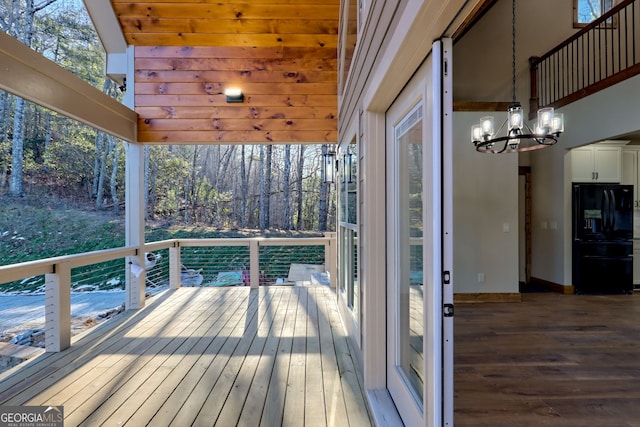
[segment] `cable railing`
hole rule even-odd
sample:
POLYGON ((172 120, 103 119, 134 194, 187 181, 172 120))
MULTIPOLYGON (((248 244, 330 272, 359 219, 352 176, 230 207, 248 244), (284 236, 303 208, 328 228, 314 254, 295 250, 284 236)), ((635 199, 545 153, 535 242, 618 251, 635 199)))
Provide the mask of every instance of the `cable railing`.
POLYGON ((0 284, 11 283, 30 284, 31 288, 44 293, 45 349, 49 352, 57 352, 69 347, 71 340, 71 294, 75 291, 89 291, 108 288, 125 289, 126 280, 137 282, 127 287, 124 301, 128 308, 136 308, 136 298, 144 298, 144 291, 151 288, 162 289, 176 289, 182 286, 242 286, 253 287, 282 284, 287 285, 305 283, 335 286, 337 254, 335 233, 326 233, 324 237, 300 238, 240 238, 218 239, 177 239, 146 243, 144 247, 144 266, 139 261, 139 249, 131 247, 113 249, 45 259, 4 266, 0 266, 0 284))
POLYGON ((531 88, 530 111, 534 114, 540 108, 549 106, 558 108, 618 83, 640 73, 640 43, 637 39, 640 28, 640 0, 624 0, 596 20, 587 25, 580 31, 541 57, 530 57, 531 88))

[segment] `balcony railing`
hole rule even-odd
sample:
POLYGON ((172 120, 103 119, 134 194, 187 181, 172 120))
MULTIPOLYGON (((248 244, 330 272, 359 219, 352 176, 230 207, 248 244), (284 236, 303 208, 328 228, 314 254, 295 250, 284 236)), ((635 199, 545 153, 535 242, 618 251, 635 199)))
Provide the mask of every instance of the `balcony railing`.
MULTIPOLYGON (((208 286, 225 286, 225 281, 215 281, 223 273, 239 273, 240 281, 237 285, 257 286, 277 283, 282 279, 286 280, 291 264, 323 264, 331 281, 331 286, 335 287, 337 253, 335 233, 326 233, 325 237, 303 238, 243 238, 221 239, 176 239, 144 244, 144 254, 155 254, 154 263, 145 265, 145 283, 151 286, 167 286, 173 290, 189 283, 184 273, 195 272, 199 277, 197 285, 208 286)), ((138 248, 118 248, 74 255, 51 258, 0 267, 0 283, 21 282, 43 283, 45 294, 45 349, 49 352, 57 352, 69 347, 71 338, 71 291, 97 283, 112 282, 121 288, 127 276, 132 277, 136 275, 137 264, 133 261, 138 254, 138 248)), ((136 291, 128 287, 126 297, 129 302, 136 291)))
POLYGON ((640 28, 640 0, 625 0, 567 40, 541 57, 530 57, 531 87, 530 110, 534 115, 538 108, 551 106, 557 108, 563 106, 620 82, 640 73, 640 45, 637 41, 640 28))

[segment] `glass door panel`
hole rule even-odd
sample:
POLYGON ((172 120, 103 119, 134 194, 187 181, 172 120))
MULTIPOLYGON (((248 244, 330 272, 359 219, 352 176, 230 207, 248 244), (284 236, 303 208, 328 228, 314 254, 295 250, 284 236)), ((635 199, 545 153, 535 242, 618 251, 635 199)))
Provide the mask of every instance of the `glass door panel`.
POLYGON ((397 286, 396 311, 398 319, 396 326, 397 351, 396 356, 396 364, 410 386, 417 400, 421 404, 423 400, 424 379, 423 332, 423 295, 422 291, 423 273, 422 247, 423 219, 422 189, 423 185, 422 162, 422 104, 418 104, 395 129, 395 144, 397 168, 396 216, 398 220, 396 238, 396 274, 397 286))

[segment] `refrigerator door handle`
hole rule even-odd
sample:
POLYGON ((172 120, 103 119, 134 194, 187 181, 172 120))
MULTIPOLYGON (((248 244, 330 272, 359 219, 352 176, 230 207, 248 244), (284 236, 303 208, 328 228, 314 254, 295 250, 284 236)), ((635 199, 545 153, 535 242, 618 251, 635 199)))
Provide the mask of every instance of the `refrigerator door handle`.
POLYGON ((606 234, 608 233, 609 219, 609 209, 610 203, 608 191, 607 189, 603 190, 602 209, 602 231, 606 234))
POLYGON ((616 205, 615 192, 612 190, 610 190, 611 195, 610 204, 609 215, 610 225, 610 229, 612 233, 615 229, 615 215, 616 205))

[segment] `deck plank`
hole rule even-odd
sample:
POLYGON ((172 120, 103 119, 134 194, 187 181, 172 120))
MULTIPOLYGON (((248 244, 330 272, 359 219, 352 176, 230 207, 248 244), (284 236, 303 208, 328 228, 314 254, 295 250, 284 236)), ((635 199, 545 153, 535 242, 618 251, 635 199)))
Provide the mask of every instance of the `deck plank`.
MULTIPOLYGON (((360 424, 347 417, 347 408, 354 406, 352 371, 344 330, 338 316, 334 292, 325 287, 270 287, 251 290, 247 287, 231 288, 184 288, 165 293, 141 310, 127 312, 74 339, 71 348, 59 353, 40 355, 20 368, 0 375, 0 404, 24 405, 29 404, 65 406, 65 425, 161 425, 278 426, 282 425, 309 426, 360 424)), ((353 411, 367 414, 366 408, 353 411)))
MULTIPOLYGON (((105 353, 109 354, 116 351, 124 345, 122 338, 128 330, 134 327, 136 322, 140 319, 139 313, 131 311, 124 314, 120 317, 116 316, 110 326, 121 326, 117 333, 109 337, 117 339, 107 339, 98 334, 89 334, 82 344, 74 345, 66 351, 58 353, 47 353, 41 357, 37 358, 36 363, 26 365, 24 369, 8 377, 3 383, 7 385, 2 394, 2 404, 11 405, 30 400, 47 388, 50 380, 58 381, 74 372, 85 363, 92 363, 94 355, 105 353), (19 388, 20 393, 13 393, 19 388)), ((96 328, 96 332, 101 330, 102 324, 96 328)))
POLYGON ((260 423, 260 427, 281 426, 285 395, 287 387, 288 375, 288 370, 293 342, 293 336, 295 323, 298 307, 298 297, 300 288, 292 287, 291 289, 293 301, 290 301, 286 311, 286 315, 279 342, 276 354, 276 358, 271 375, 261 419, 260 423))
MULTIPOLYGON (((150 366, 152 370, 154 365, 160 363, 157 369, 151 373, 147 380, 138 386, 133 392, 144 397, 153 396, 156 390, 171 380, 166 381, 176 368, 181 367, 185 358, 199 342, 203 341, 202 336, 210 332, 216 325, 232 317, 233 311, 241 307, 242 299, 238 298, 230 302, 226 302, 223 310, 210 310, 210 304, 206 303, 198 309, 202 313, 193 319, 178 335, 177 340, 178 347, 174 347, 176 351, 170 352, 169 345, 163 350, 170 354, 163 358, 156 356, 157 362, 150 366)), ((123 402, 133 397, 131 393, 122 394, 124 390, 120 389, 117 393, 121 396, 117 401, 121 405, 107 418, 119 426, 127 422, 131 425, 143 425, 140 420, 152 417, 157 410, 157 404, 151 404, 148 397, 139 408, 133 408, 123 402), (135 415, 137 419, 131 420, 135 415)), ((85 421, 90 425, 92 420, 90 418, 85 421)), ((178 370, 179 374, 184 374, 185 370, 178 370)), ((205 350, 202 343, 199 351, 205 350)), ((188 361, 185 365, 189 366, 188 361)))
MULTIPOLYGON (((268 314, 277 309, 279 301, 273 293, 269 293, 263 298, 256 316, 247 324, 244 332, 242 345, 237 346, 225 369, 225 374, 216 383, 195 421, 199 425, 211 425, 212 421, 217 419, 216 424, 223 426, 236 425, 243 407, 247 393, 252 381, 261 354, 264 348, 265 341, 262 337, 268 336, 274 318, 268 314)), ((253 293, 259 290, 252 290, 253 293)))
MULTIPOLYGON (((179 427, 192 425, 208 398, 211 390, 215 385, 222 374, 225 373, 224 369, 232 355, 238 346, 245 347, 247 339, 243 333, 246 324, 251 321, 256 314, 258 309, 258 302, 255 294, 251 294, 252 298, 248 299, 247 309, 242 319, 236 324, 235 328, 231 331, 224 344, 202 374, 194 388, 190 392, 189 397, 173 419, 170 425, 179 427)), ((228 375, 234 375, 234 372, 229 372, 228 375)))
POLYGON ((358 378, 355 365, 350 352, 342 321, 339 315, 336 305, 325 299, 325 309, 328 314, 335 347, 338 369, 340 373, 341 385, 345 405, 350 427, 364 427, 370 425, 370 420, 365 401, 363 397, 361 385, 358 378))
MULTIPOLYGON (((134 396, 140 388, 157 386, 169 374, 170 368, 161 369, 162 365, 184 342, 188 329, 208 316, 207 312, 201 309, 207 304, 203 299, 195 303, 186 301, 181 311, 188 310, 195 315, 185 321, 171 322, 169 318, 165 318, 167 324, 160 322, 153 327, 159 329, 150 335, 150 329, 145 329, 143 343, 154 343, 144 350, 143 354, 135 354, 120 360, 121 364, 115 366, 118 373, 114 372, 106 376, 112 379, 95 394, 82 394, 84 401, 79 404, 72 405, 68 414, 65 410, 66 421, 72 425, 84 425, 91 426, 99 424, 100 420, 108 419, 110 423, 119 425, 124 421, 114 416, 114 412, 129 400, 139 396, 134 396)), ((65 409, 69 406, 69 402, 64 402, 65 409)), ((141 339, 137 335, 135 340, 141 339)))
POLYGON ((173 370, 157 388, 148 394, 143 404, 139 409, 133 408, 134 412, 126 423, 133 425, 147 425, 167 401, 182 379, 185 378, 222 331, 230 324, 235 324, 240 318, 240 310, 244 301, 241 297, 230 301, 225 301, 224 309, 216 308, 212 310, 218 317, 210 318, 210 322, 204 323, 194 333, 190 338, 198 341, 180 358, 172 361, 175 365, 173 370))
POLYGON ((306 336, 308 310, 307 306, 308 296, 308 287, 299 287, 297 311, 295 318, 295 322, 289 368, 287 385, 285 397, 282 426, 298 426, 304 424, 305 394, 306 336))
POLYGON ((277 355, 280 340, 285 322, 286 315, 288 311, 289 304, 295 304, 297 299, 292 292, 282 292, 282 298, 278 310, 272 315, 274 316, 272 329, 267 339, 258 363, 257 371, 247 395, 246 402, 238 422, 238 427, 254 427, 259 425, 262 416, 269 387, 269 383, 273 372, 277 355))
POLYGON ((321 357, 322 375, 326 412, 327 424, 331 426, 339 425, 344 426, 348 426, 348 420, 338 365, 335 346, 330 319, 327 312, 327 303, 326 298, 318 304, 322 307, 319 311, 319 326, 321 357))
POLYGON ((325 396, 322 379, 319 327, 318 313, 319 309, 317 302, 323 298, 322 288, 308 288, 309 292, 307 305, 308 309, 308 313, 306 337, 307 342, 306 355, 306 364, 305 417, 304 424, 311 426, 327 426, 325 396))
MULTIPOLYGON (((30 403, 40 405, 50 401, 54 395, 61 405, 66 405, 69 409, 75 406, 72 400, 74 396, 92 396, 108 383, 116 375, 130 364, 133 357, 126 356, 134 349, 138 351, 144 350, 133 340, 127 340, 125 334, 118 339, 119 346, 111 346, 104 352, 82 365, 82 369, 72 365, 74 369, 69 373, 67 369, 58 371, 54 377, 59 379, 53 387, 49 387, 43 392, 32 398, 30 403), (94 381, 88 384, 85 383, 86 376, 93 377, 94 381)), ((162 326, 158 324, 155 329, 156 333, 162 331, 162 326)), ((149 348, 155 343, 147 339, 146 343, 149 348)), ((72 412, 67 409, 67 413, 72 412)))

